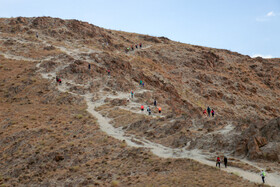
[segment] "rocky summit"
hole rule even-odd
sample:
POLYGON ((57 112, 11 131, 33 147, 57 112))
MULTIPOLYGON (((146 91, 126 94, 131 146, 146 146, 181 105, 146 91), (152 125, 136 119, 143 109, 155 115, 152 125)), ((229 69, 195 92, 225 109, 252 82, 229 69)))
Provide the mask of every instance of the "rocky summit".
POLYGON ((267 172, 267 183, 272 186, 280 186, 280 59, 253 58, 227 50, 191 45, 172 41, 165 37, 156 37, 101 28, 82 21, 43 17, 19 18, 0 18, 0 181, 2 186, 257 186, 261 183, 260 170, 264 168, 267 172), (221 168, 215 167, 218 155, 221 159, 221 168), (223 161, 225 155, 228 159, 228 167, 224 168, 223 161))

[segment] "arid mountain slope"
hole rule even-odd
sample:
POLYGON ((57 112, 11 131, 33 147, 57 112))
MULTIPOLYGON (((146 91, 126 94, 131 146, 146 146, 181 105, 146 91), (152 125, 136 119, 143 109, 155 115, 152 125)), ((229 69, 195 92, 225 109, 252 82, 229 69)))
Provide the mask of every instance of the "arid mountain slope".
MULTIPOLYGON (((152 184, 157 186, 164 184, 175 186, 190 185, 230 186, 255 185, 244 181, 236 176, 219 171, 223 179, 217 182, 215 168, 208 167, 187 159, 161 159, 151 154, 145 145, 148 141, 171 148, 178 148, 185 151, 202 150, 210 161, 216 155, 226 155, 252 159, 263 159, 273 173, 280 170, 274 163, 280 161, 279 144, 280 82, 280 59, 271 59, 253 58, 225 50, 196 46, 175 42, 163 37, 156 37, 103 29, 87 23, 74 20, 63 20, 49 17, 21 18, 0 19, 1 103, 0 129, 1 163, 1 184, 44 185, 106 185, 118 183, 123 185, 152 184), (126 143, 113 138, 101 131, 102 127, 101 118, 126 135, 141 148, 129 148, 126 143), (208 105, 216 111, 215 117, 206 117, 201 113, 208 105), (140 111, 141 104, 152 107, 152 116, 140 111), (125 48, 143 43, 143 47, 126 52, 125 48), (162 109, 161 115, 153 104, 154 98, 162 109), (90 102, 94 108, 91 110, 101 117, 89 115, 90 102), (55 76, 62 78, 62 86, 55 83, 55 76), (132 89, 135 93, 133 99, 129 98, 132 89), (145 83, 144 87, 139 86, 140 79, 145 83), (109 68, 112 75, 106 75, 109 68), (196 179, 186 176, 198 176, 196 179), (90 71, 87 64, 91 64, 90 71)), ((259 170, 233 159, 232 166, 257 172, 259 170)))

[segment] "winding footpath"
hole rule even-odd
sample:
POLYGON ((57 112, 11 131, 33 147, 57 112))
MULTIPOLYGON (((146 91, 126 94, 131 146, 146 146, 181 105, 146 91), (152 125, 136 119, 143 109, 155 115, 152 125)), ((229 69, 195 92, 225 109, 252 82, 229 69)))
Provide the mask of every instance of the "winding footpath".
MULTIPOLYGON (((134 135, 128 135, 124 132, 122 128, 115 128, 111 123, 111 119, 105 117, 99 112, 95 110, 97 108, 105 104, 105 99, 108 98, 120 98, 118 99, 127 98, 128 94, 120 93, 117 95, 108 94, 100 92, 101 98, 93 102, 94 94, 89 93, 81 95, 68 91, 72 83, 73 87, 76 84, 71 81, 64 79, 63 83, 57 87, 62 92, 66 92, 83 97, 87 104, 87 111, 94 116, 97 120, 101 130, 110 136, 121 141, 125 141, 129 146, 133 147, 142 148, 146 148, 150 149, 152 153, 160 157, 165 158, 185 158, 192 159, 201 163, 211 166, 215 166, 215 162, 208 160, 206 156, 202 154, 201 151, 196 149, 192 150, 186 150, 187 147, 181 148, 170 148, 150 141, 143 138, 140 139, 135 137, 134 135)), ((247 171, 234 167, 230 167, 226 168, 220 168, 224 171, 235 174, 248 180, 252 182, 261 183, 261 179, 260 175, 252 172, 247 171)), ((266 177, 266 184, 274 186, 279 187, 280 185, 279 175, 274 173, 268 173, 266 177)), ((57 72, 63 68, 58 68, 53 72, 43 73, 41 68, 41 73, 42 77, 47 79, 54 80, 57 72)), ((231 129, 227 128, 223 130, 227 132, 231 129)), ((249 163, 255 167, 251 162, 249 163)), ((41 66, 39 64, 37 67, 41 66)), ((148 91, 147 89, 143 91, 148 91)))
MULTIPOLYGON (((71 87, 76 85, 81 86, 88 87, 88 85, 77 84, 70 80, 63 79, 62 84, 57 87, 59 91, 63 92, 67 92, 74 95, 79 96, 84 98, 87 104, 87 111, 94 116, 97 120, 101 130, 118 140, 125 141, 130 147, 145 148, 150 149, 152 153, 160 157, 165 158, 185 158, 192 159, 201 163, 211 166, 215 166, 215 162, 209 161, 205 155, 201 151, 196 149, 192 150, 187 150, 187 147, 181 148, 170 148, 157 143, 152 142, 143 138, 137 138, 133 135, 129 135, 125 133, 122 128, 115 128, 111 123, 111 119, 104 116, 99 112, 95 109, 105 104, 105 99, 108 98, 128 98, 129 94, 119 93, 116 95, 106 92, 100 90, 99 96, 100 96, 98 100, 94 100, 94 95, 91 93, 79 94, 69 91, 71 87)), ((252 182, 261 183, 261 178, 259 174, 243 170, 238 168, 233 167, 221 168, 221 169, 227 172, 236 174, 252 182)), ((70 65, 71 64, 60 64, 54 71, 46 73, 41 66, 42 61, 36 65, 39 72, 43 78, 55 81, 55 78, 58 72, 70 65)), ((268 173, 266 177, 266 184, 273 186, 280 187, 280 176, 275 173, 268 173)), ((31 61, 33 62, 38 60, 8 54, 0 53, 2 55, 7 59, 20 60, 31 61)), ((62 51, 70 55, 73 54, 73 51, 67 51, 67 48, 57 47, 62 51)), ((219 133, 227 133, 231 130, 231 126, 230 126, 219 133)), ((132 102, 129 109, 130 109, 137 103, 132 102)), ((75 57, 77 57, 80 51, 75 51, 75 57)), ((251 161, 249 165, 256 166, 251 161)), ((142 90, 142 92, 146 92, 150 90, 142 90)), ((127 109, 126 107, 121 109, 127 109)), ((135 112, 134 110, 129 112, 135 112)), ((138 90, 134 91, 137 92, 138 90)))

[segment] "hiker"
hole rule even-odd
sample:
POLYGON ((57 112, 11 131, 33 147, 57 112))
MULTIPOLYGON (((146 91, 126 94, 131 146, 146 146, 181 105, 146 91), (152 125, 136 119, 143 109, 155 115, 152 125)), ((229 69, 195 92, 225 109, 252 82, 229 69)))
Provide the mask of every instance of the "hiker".
POLYGON ((144 87, 144 82, 142 82, 142 87, 144 87))
POLYGON ((56 77, 56 81, 58 84, 59 79, 57 75, 56 77))
POLYGON ((202 114, 207 116, 207 113, 206 108, 203 112, 204 113, 202 114))
POLYGON ((38 38, 38 32, 36 32, 36 38, 38 38))
POLYGON ((266 174, 264 170, 262 170, 260 175, 261 175, 263 183, 265 183, 265 178, 266 174))
POLYGON ((208 115, 210 118, 210 114, 211 110, 209 106, 208 105, 207 110, 208 115))
POLYGON ((142 86, 142 81, 141 79, 139 85, 142 86))
POLYGON ((59 85, 60 84, 62 83, 62 82, 60 78, 58 80, 59 85))
POLYGON ((125 52, 128 53, 130 49, 129 47, 127 48, 126 48, 125 52))
POLYGON ((215 113, 213 109, 212 109, 211 113, 213 118, 215 113))
POLYGON ((218 155, 216 162, 216 168, 217 166, 218 164, 220 169, 220 157, 218 155))
POLYGON ((155 108, 157 106, 157 102, 155 98, 154 103, 155 108))
POLYGON ((227 158, 228 157, 224 156, 224 163, 226 169, 227 167, 227 158))
POLYGON ((88 64, 88 68, 90 71, 91 67, 91 64, 88 64))
POLYGON ((140 42, 139 47, 142 48, 142 43, 141 44, 140 42))
POLYGON ((160 114, 161 112, 161 107, 158 108, 159 112, 160 114))
POLYGON ((131 98, 133 98, 134 93, 135 92, 131 91, 131 98))
POLYGON ((131 48, 132 52, 134 49, 132 45, 131 48))
POLYGON ((141 111, 144 111, 144 107, 145 106, 141 105, 141 111))
POLYGON ((135 48, 138 49, 138 45, 136 43, 135 48))
POLYGON ((149 106, 148 105, 147 110, 149 113, 150 116, 151 114, 151 110, 149 106))
POLYGON ((108 76, 110 76, 110 69, 108 69, 107 72, 108 72, 108 76))

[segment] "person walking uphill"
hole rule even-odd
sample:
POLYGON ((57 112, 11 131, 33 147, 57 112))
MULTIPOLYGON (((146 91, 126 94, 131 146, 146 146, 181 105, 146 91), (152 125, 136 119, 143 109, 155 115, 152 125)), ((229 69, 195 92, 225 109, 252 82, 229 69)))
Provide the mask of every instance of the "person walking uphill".
POLYGON ((213 109, 212 109, 211 113, 213 118, 215 113, 213 109))
POLYGON ((265 178, 266 174, 264 170, 262 170, 260 175, 261 175, 263 183, 265 183, 265 178))
POLYGON ((110 69, 107 70, 108 76, 110 76, 110 69))
POLYGON ((207 116, 207 111, 206 108, 203 112, 203 115, 207 116))
POLYGON ((158 108, 159 112, 160 114, 162 109, 161 108, 161 107, 158 108))
POLYGON ((155 99, 154 101, 154 105, 156 108, 157 104, 157 101, 155 99))
POLYGON ((211 110, 209 106, 208 105, 207 110, 208 115, 210 118, 210 114, 211 110))
POLYGON ((132 92, 131 90, 131 98, 133 98, 134 94, 133 90, 132 92))
POLYGON ((88 68, 90 71, 91 67, 91 64, 88 64, 88 68))
POLYGON ((227 163, 228 161, 226 156, 224 156, 224 163, 226 169, 227 167, 227 163))
POLYGON ((219 169, 220 167, 220 157, 217 157, 216 164, 216 168, 219 164, 219 169))
POLYGON ((150 116, 151 114, 151 110, 149 106, 148 105, 147 110, 149 114, 150 116))
POLYGON ((141 105, 141 111, 144 111, 144 107, 145 106, 141 105))

